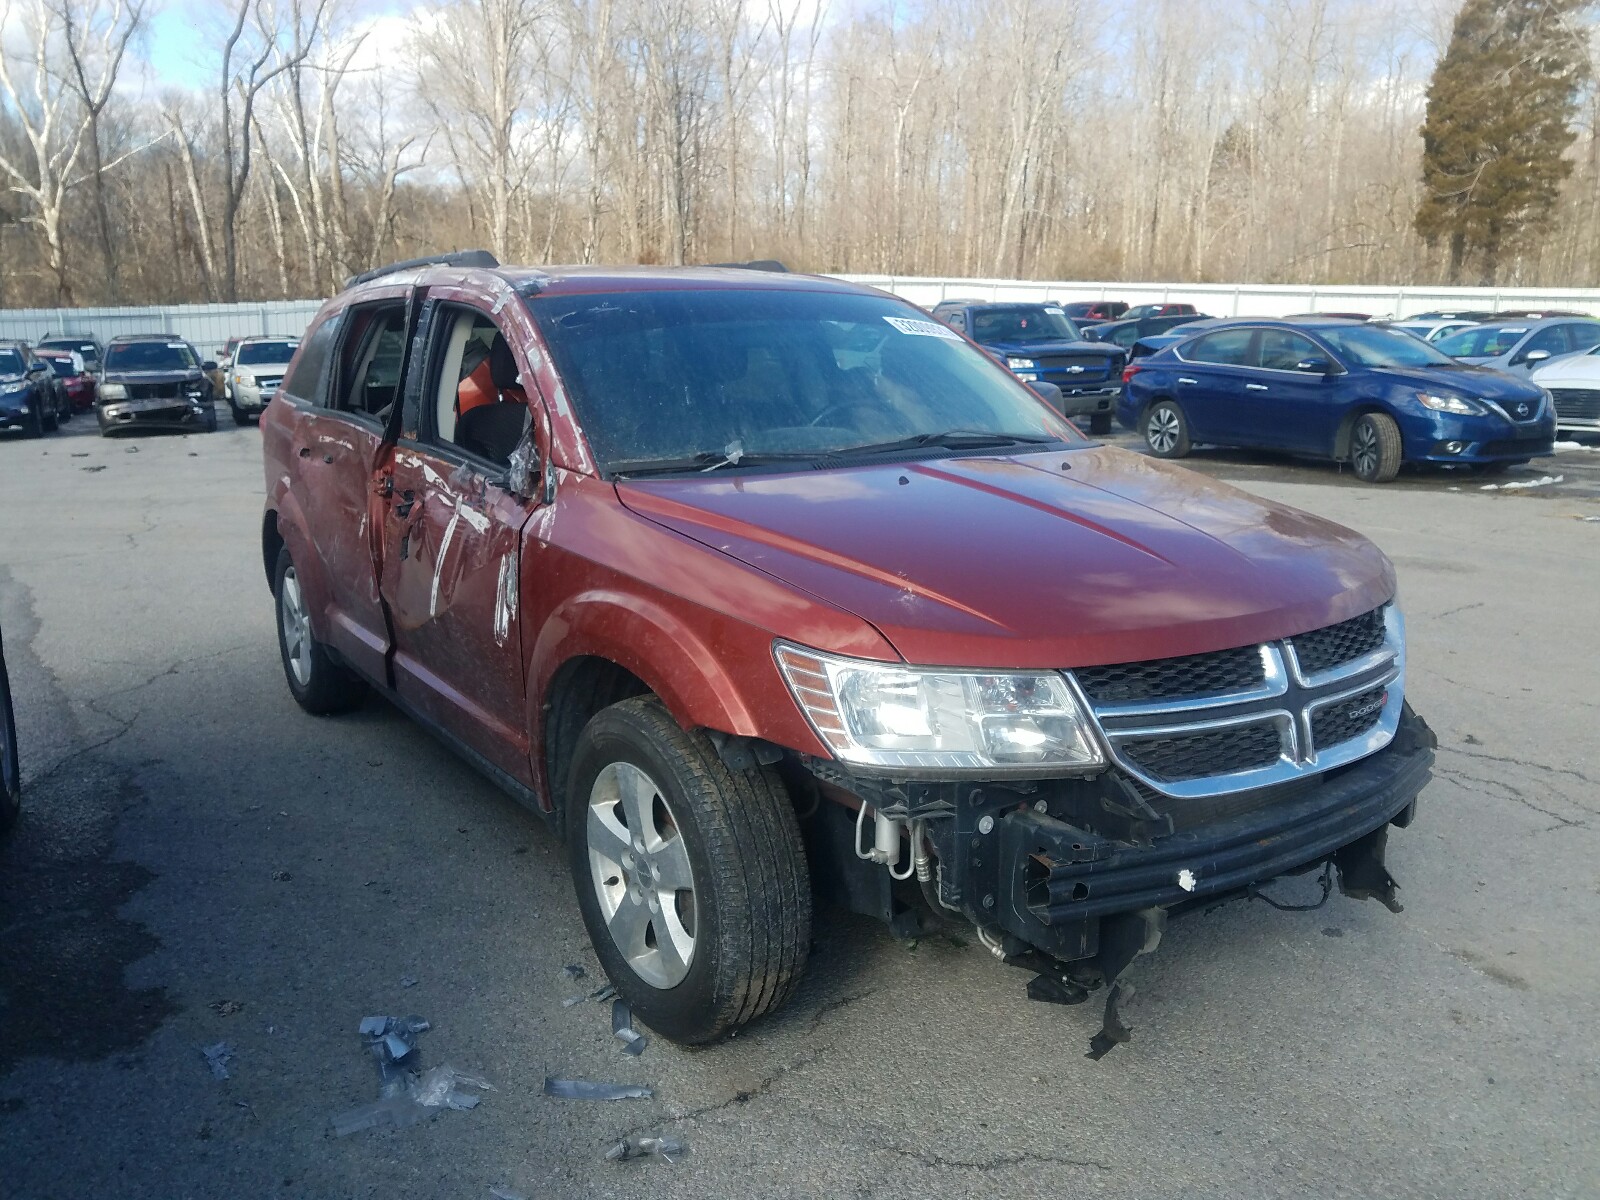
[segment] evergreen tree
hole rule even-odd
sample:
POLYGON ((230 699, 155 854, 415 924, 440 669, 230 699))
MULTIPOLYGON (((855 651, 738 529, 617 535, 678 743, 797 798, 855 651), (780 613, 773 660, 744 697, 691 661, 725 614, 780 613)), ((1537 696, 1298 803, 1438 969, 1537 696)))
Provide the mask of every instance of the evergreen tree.
POLYGON ((1456 18, 1449 46, 1435 69, 1427 94, 1423 166, 1424 197, 1415 218, 1415 229, 1431 244, 1445 238, 1449 249, 1449 282, 1457 283, 1467 262, 1477 263, 1482 283, 1493 283, 1501 262, 1530 236, 1545 229, 1573 163, 1565 156, 1576 135, 1573 125, 1580 95, 1591 79, 1583 40, 1587 31, 1578 18, 1592 0, 1466 0, 1456 18))

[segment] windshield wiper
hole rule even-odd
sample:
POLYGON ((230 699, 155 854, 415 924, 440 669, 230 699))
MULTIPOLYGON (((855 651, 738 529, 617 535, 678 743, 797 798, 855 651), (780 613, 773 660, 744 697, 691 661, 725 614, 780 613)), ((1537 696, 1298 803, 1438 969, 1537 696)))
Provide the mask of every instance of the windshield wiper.
POLYGON ((691 456, 673 459, 647 459, 608 464, 607 470, 616 478, 690 472, 707 473, 731 466, 758 466, 783 463, 814 462, 826 456, 826 452, 768 453, 749 454, 731 447, 725 452, 702 452, 691 456))
POLYGON ((848 447, 832 452, 837 455, 865 455, 923 448, 973 449, 1011 445, 1032 445, 1053 443, 1060 439, 1050 435, 958 430, 949 430, 937 433, 926 433, 892 441, 848 447))

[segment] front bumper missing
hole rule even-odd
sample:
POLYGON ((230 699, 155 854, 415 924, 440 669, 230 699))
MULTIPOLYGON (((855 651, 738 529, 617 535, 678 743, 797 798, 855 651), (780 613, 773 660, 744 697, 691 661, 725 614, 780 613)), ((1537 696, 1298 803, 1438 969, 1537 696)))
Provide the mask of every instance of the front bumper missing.
POLYGON ((959 912, 990 933, 1008 963, 1039 972, 1029 987, 1030 997, 1060 1003, 1081 1003, 1100 985, 1109 988, 1103 1027, 1090 1046, 1095 1059, 1129 1036, 1116 1010, 1131 992, 1122 976, 1135 957, 1154 949, 1168 918, 1250 896, 1272 879, 1324 868, 1326 891, 1335 877, 1344 896, 1376 899, 1398 913, 1397 886, 1384 865, 1388 825, 1409 825, 1418 794, 1429 780, 1437 741, 1427 725, 1406 706, 1391 744, 1351 765, 1291 785, 1207 801, 1166 801, 1143 794, 1112 771, 1097 779, 1017 784, 883 784, 838 780, 880 811, 922 820, 939 865, 927 899, 938 907, 959 912))

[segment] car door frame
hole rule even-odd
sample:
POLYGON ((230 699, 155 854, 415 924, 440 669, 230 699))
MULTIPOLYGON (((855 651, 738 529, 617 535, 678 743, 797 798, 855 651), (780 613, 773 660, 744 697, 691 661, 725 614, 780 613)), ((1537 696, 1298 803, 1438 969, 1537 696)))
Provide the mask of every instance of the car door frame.
POLYGON ((439 437, 433 403, 438 393, 443 318, 465 308, 495 323, 517 359, 533 430, 549 429, 548 409, 522 346, 524 330, 510 328, 498 299, 468 283, 431 286, 420 301, 392 451, 382 466, 387 477, 378 534, 379 588, 390 622, 389 679, 400 703, 497 777, 525 791, 534 786, 533 733, 526 720, 527 652, 520 615, 524 568, 524 538, 545 497, 519 495, 510 488, 510 470, 439 437), (411 599, 423 570, 432 571, 426 616, 411 599), (433 661, 439 646, 448 643, 462 655, 456 662, 433 661), (460 577, 446 578, 453 552, 460 577), (442 507, 454 508, 438 534, 442 507), (492 560, 497 569, 491 581, 485 569, 492 560))

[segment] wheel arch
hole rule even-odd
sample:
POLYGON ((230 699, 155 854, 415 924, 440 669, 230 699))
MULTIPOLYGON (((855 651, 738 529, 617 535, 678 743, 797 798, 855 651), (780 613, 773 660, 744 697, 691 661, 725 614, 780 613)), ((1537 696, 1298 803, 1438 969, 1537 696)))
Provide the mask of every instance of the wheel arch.
POLYGON ((1356 401, 1346 410, 1336 431, 1333 449, 1333 457, 1335 461, 1343 462, 1349 460, 1352 431, 1357 421, 1363 416, 1370 413, 1381 413, 1400 423, 1400 418, 1388 404, 1374 397, 1367 397, 1356 401))

